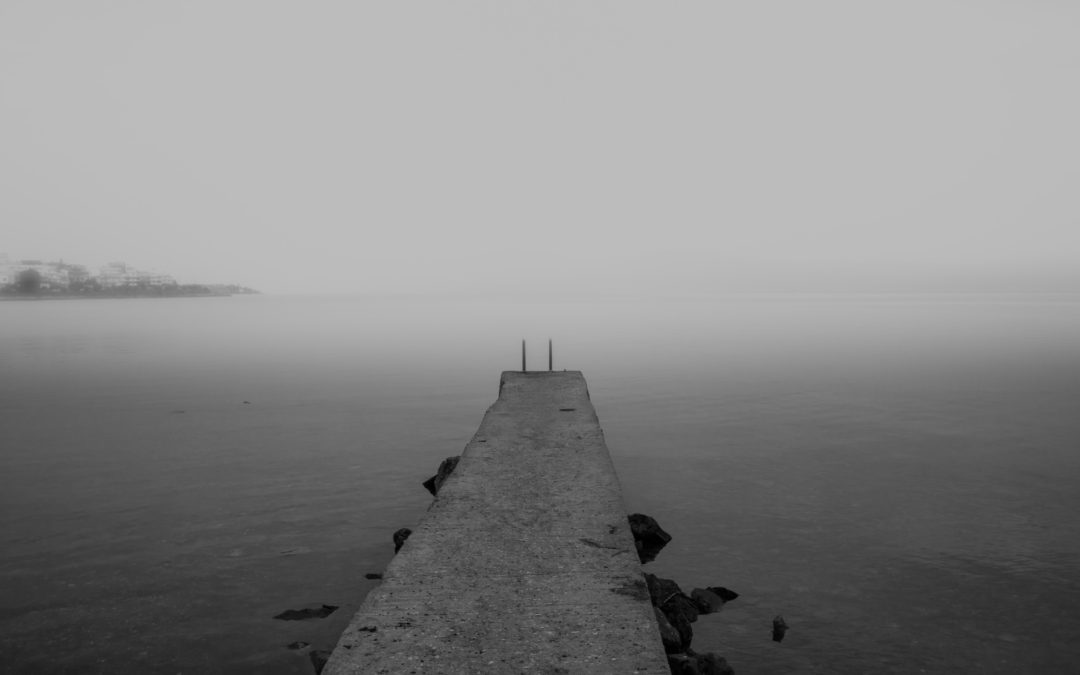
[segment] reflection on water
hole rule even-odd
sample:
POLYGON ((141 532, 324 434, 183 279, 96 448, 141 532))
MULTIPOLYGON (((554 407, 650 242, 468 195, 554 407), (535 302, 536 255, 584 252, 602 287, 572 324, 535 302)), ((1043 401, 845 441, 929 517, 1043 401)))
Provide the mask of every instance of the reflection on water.
POLYGON ((421 517, 429 498, 419 485, 446 455, 460 451, 496 394, 499 370, 517 367, 521 338, 528 338, 535 366, 546 366, 546 339, 554 338, 556 366, 584 370, 631 509, 652 514, 676 537, 649 570, 688 586, 725 585, 740 592, 739 600, 695 624, 695 648, 724 652, 740 674, 790 672, 1065 672, 1080 655, 1068 638, 1079 630, 1080 531, 1076 523, 1080 318, 1076 303, 1028 298, 728 298, 715 301, 501 302, 474 300, 243 297, 154 300, 12 303, 0 304, 0 573, 0 661, 26 672, 309 672, 310 664, 283 646, 298 639, 328 649, 370 585, 363 573, 382 570, 392 551, 389 534, 421 517), (343 609, 317 622, 273 622, 282 609, 326 603, 343 609), (771 618, 781 612, 792 627, 781 646, 769 640, 771 618))

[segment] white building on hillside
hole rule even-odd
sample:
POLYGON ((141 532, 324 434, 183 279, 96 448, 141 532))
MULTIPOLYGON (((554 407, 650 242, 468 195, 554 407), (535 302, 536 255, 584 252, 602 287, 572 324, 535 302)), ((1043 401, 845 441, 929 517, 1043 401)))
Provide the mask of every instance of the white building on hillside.
POLYGON ((120 261, 110 263, 100 268, 99 274, 97 278, 102 287, 113 288, 129 286, 159 286, 172 285, 176 283, 172 276, 143 270, 139 270, 120 261))

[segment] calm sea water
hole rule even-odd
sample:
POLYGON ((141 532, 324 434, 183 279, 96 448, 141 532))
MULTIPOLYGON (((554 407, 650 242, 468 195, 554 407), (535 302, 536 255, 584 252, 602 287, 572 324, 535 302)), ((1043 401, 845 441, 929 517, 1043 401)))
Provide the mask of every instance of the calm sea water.
POLYGON ((740 673, 1076 673, 1080 647, 1080 299, 1064 297, 789 297, 541 302, 257 296, 253 298, 0 302, 0 665, 12 673, 310 673, 306 657, 284 646, 298 639, 329 649, 373 583, 362 575, 383 569, 392 554, 391 533, 420 519, 430 500, 420 485, 443 457, 459 453, 496 396, 500 370, 518 368, 521 337, 529 339, 536 367, 546 367, 546 338, 554 338, 556 367, 584 371, 631 510, 649 512, 675 537, 650 570, 684 586, 725 585, 741 598, 695 624, 695 649, 723 653, 740 673), (270 618, 282 610, 323 603, 342 607, 323 621, 285 622, 270 618), (770 641, 771 619, 782 613, 792 628, 782 645, 770 641))

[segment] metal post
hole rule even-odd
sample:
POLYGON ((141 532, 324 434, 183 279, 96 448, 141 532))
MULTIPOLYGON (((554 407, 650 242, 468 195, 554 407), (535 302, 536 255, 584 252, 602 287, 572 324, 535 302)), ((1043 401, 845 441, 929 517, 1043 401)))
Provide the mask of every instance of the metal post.
POLYGON ((552 341, 549 337, 549 372, 553 370, 553 358, 552 345, 552 341))
POLYGON ((525 341, 523 338, 522 343, 522 372, 527 372, 526 367, 526 348, 525 341))

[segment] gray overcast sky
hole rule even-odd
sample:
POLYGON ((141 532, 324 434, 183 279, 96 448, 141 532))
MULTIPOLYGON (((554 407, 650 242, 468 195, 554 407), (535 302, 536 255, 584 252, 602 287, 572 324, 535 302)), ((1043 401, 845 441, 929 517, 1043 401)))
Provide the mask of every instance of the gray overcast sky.
POLYGON ((176 275, 181 281, 238 282, 273 291, 617 290, 695 291, 838 286, 856 290, 976 279, 1012 289, 1080 287, 1080 4, 1071 0, 679 2, 405 2, 0 0, 0 253, 97 264, 116 259, 176 275))

